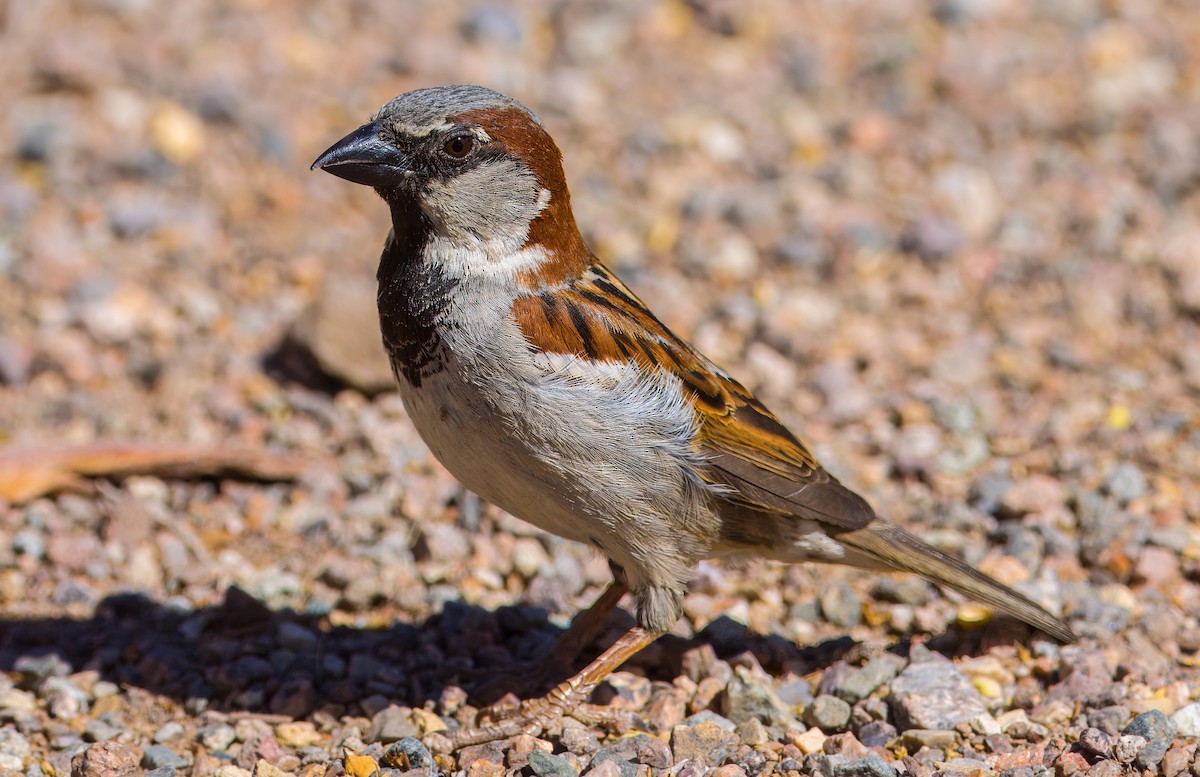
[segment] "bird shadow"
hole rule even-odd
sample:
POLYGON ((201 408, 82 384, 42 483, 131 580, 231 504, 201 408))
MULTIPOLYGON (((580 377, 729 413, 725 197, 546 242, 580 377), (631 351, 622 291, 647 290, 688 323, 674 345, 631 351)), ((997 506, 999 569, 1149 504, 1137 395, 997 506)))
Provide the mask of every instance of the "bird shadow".
MULTIPOLYGON (((320 711, 333 715, 366 714, 390 704, 420 707, 441 701, 448 688, 463 688, 475 704, 491 704, 510 691, 526 696, 545 691, 526 682, 561 631, 540 608, 521 606, 488 609, 453 601, 421 623, 396 622, 384 628, 327 625, 321 618, 287 609, 272 609, 235 586, 230 588, 221 604, 187 611, 136 592, 114 595, 101 600, 89 618, 60 617, 0 620, 0 670, 16 673, 27 686, 49 675, 91 670, 104 680, 174 699, 194 713, 207 709, 304 717, 320 711)), ((629 667, 653 680, 671 681, 684 671, 684 656, 693 648, 709 644, 717 658, 752 658, 769 673, 806 674, 850 657, 861 646, 848 636, 801 647, 778 635, 757 635, 723 615, 690 639, 667 635, 630 662, 629 667)), ((634 622, 629 614, 618 609, 609 620, 607 637, 580 655, 582 664, 634 622)), ((951 635, 925 644, 945 652, 962 652, 963 638, 951 635)), ((907 639, 886 647, 892 652, 907 653, 907 639)))

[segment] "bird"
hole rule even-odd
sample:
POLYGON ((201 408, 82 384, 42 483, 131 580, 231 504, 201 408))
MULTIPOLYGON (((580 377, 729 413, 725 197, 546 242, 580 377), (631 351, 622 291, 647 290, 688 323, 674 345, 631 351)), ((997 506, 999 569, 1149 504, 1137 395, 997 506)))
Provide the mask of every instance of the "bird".
POLYGON ((577 619, 563 640, 578 650, 626 593, 632 595, 636 623, 588 665, 541 698, 525 700, 508 718, 434 735, 434 746, 443 751, 524 733, 537 734, 569 717, 604 717, 587 699, 608 674, 673 627, 682 614, 686 589, 698 563, 707 559, 760 557, 785 562, 821 562, 913 573, 1009 614, 1065 643, 1076 639, 1069 625, 1035 602, 878 515, 867 500, 837 480, 753 393, 668 328, 587 246, 574 217, 561 152, 539 117, 518 101, 484 86, 454 85, 411 90, 391 100, 362 125, 322 153, 311 167, 374 189, 389 209, 392 223, 379 263, 377 302, 382 339, 408 416, 433 454, 469 491, 547 532, 590 545, 607 557, 614 580, 589 611, 577 619))

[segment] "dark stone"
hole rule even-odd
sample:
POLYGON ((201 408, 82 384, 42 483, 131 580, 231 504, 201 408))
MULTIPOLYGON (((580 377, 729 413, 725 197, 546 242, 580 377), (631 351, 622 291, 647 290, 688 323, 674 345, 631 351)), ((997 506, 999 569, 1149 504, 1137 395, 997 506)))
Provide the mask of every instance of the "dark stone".
POLYGON ((1135 763, 1143 769, 1154 770, 1162 760, 1176 733, 1176 726, 1165 714, 1157 710, 1151 710, 1138 715, 1122 730, 1122 734, 1145 737, 1147 743, 1136 756, 1135 763))
MULTIPOLYGON (((548 753, 538 748, 529 753, 528 760, 529 765, 539 777, 578 777, 578 772, 566 758, 548 753)), ((435 769, 431 774, 431 777, 437 774, 435 769)))

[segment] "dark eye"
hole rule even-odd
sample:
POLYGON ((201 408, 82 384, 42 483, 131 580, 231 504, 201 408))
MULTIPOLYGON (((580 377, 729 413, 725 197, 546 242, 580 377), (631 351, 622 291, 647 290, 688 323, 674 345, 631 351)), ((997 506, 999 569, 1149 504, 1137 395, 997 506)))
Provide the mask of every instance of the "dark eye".
POLYGON ((446 141, 443 147, 444 153, 453 158, 458 159, 464 158, 473 150, 475 143, 474 139, 468 135, 458 135, 446 141))

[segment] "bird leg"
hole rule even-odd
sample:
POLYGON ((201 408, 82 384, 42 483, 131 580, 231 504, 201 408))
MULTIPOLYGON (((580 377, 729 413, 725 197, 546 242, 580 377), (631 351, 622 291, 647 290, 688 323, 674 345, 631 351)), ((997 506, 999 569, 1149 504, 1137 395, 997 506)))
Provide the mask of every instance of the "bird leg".
POLYGON ((572 716, 581 705, 585 708, 579 711, 583 722, 611 719, 611 715, 597 713, 604 708, 584 704, 593 691, 606 677, 634 655, 656 640, 664 632, 635 627, 626 633, 584 669, 559 685, 543 697, 522 702, 514 716, 474 728, 432 733, 426 736, 426 744, 435 752, 448 752, 470 745, 508 738, 521 734, 537 735, 560 720, 564 716, 572 716))
POLYGON ((585 611, 573 619, 567 630, 557 639, 544 659, 544 665, 551 670, 561 670, 560 677, 566 674, 584 647, 600 634, 610 615, 628 590, 623 581, 615 578, 596 601, 585 611))
MULTIPOLYGON (((472 695, 485 698, 494 697, 499 687, 502 691, 512 689, 512 679, 517 678, 521 695, 531 695, 569 675, 578 656, 603 630, 612 612, 628 589, 621 578, 616 578, 593 604, 573 619, 568 629, 558 637, 547 653, 535 660, 514 667, 504 676, 496 676, 491 669, 490 679, 474 689, 472 695)), ((498 718, 512 713, 516 708, 516 704, 505 704, 501 702, 487 706, 481 711, 484 716, 498 718)))

